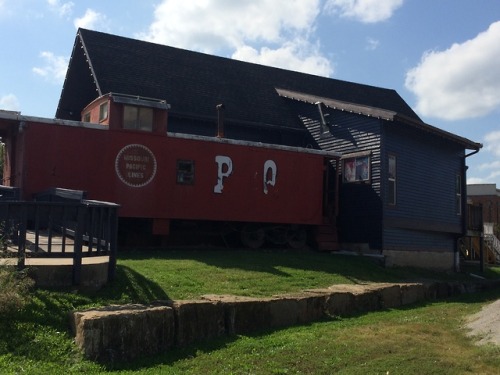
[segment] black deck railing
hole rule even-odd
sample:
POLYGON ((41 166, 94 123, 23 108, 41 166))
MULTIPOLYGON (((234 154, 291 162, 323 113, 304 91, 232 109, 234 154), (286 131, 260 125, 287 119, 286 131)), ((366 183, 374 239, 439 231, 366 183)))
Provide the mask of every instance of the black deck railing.
POLYGON ((72 280, 74 285, 79 285, 81 280, 82 258, 101 256, 109 256, 108 271, 108 282, 113 280, 115 274, 117 246, 117 215, 118 205, 105 202, 83 200, 79 202, 0 201, 0 233, 4 253, 13 258, 17 258, 17 264, 20 269, 26 267, 26 258, 73 258, 73 271, 72 280))

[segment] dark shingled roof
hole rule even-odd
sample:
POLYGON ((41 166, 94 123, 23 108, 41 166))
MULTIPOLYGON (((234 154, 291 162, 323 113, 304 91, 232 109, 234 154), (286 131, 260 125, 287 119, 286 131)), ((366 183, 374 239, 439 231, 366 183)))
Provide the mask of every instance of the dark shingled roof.
POLYGON ((56 115, 57 118, 78 120, 82 109, 94 99, 109 92, 161 99, 165 99, 171 105, 170 116, 191 116, 209 118, 215 117, 215 106, 220 103, 225 104, 227 120, 295 127, 297 118, 290 113, 276 89, 284 89, 395 112, 416 120, 421 120, 395 90, 370 86, 229 59, 84 29, 80 29, 77 34, 71 59, 56 115))

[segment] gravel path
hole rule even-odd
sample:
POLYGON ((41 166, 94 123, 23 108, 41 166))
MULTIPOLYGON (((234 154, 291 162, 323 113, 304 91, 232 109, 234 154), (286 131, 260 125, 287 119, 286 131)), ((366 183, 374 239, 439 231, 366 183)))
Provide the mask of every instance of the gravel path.
POLYGON ((500 345, 500 300, 497 301, 483 307, 481 311, 469 318, 466 327, 471 330, 467 335, 478 337, 478 345, 489 343, 500 345))

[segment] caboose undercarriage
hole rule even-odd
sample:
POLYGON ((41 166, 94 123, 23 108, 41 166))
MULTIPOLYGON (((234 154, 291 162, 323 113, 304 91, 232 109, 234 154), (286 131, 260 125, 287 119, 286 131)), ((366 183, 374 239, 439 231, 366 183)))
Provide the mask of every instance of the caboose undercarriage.
MULTIPOLYGON (((146 245, 157 246, 186 247, 217 247, 258 249, 264 247, 302 249, 312 248, 319 249, 326 246, 327 235, 319 230, 318 226, 308 225, 269 223, 224 222, 212 221, 180 220, 172 220, 170 224, 170 231, 168 235, 152 235, 152 221, 148 219, 126 218, 121 218, 119 222, 119 242, 121 246, 142 246, 146 245)), ((333 246, 336 242, 336 231, 331 231, 335 234, 330 234, 330 250, 337 250, 333 246)))

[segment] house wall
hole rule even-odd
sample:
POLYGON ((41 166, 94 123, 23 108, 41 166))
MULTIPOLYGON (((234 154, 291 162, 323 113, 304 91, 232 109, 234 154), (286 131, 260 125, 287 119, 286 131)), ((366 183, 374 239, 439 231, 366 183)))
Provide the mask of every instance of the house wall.
MULTIPOLYGON (((395 205, 390 205, 386 202, 383 207, 383 252, 395 264, 451 269, 454 265, 455 251, 457 238, 461 236, 463 208, 461 214, 457 214, 456 178, 462 174, 464 151, 461 147, 431 134, 427 134, 397 122, 393 123, 387 122, 383 130, 382 151, 382 172, 384 181, 388 181, 388 155, 396 155, 396 186, 397 192, 395 205)), ((388 194, 387 184, 383 183, 382 193, 386 198, 388 194)), ((462 193, 466 188, 462 186, 462 193)))

